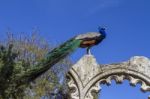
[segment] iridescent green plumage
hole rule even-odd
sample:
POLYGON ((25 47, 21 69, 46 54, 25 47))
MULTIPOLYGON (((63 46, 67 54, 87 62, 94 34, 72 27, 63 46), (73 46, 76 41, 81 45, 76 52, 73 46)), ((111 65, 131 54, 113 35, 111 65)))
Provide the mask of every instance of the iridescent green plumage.
POLYGON ((45 72, 54 65, 62 59, 63 59, 77 48, 80 46, 82 40, 80 40, 72 38, 72 39, 69 40, 64 43, 58 47, 54 49, 46 55, 46 57, 32 69, 31 70, 24 73, 20 76, 19 76, 17 80, 19 80, 16 82, 28 82, 32 81, 40 75, 45 72))

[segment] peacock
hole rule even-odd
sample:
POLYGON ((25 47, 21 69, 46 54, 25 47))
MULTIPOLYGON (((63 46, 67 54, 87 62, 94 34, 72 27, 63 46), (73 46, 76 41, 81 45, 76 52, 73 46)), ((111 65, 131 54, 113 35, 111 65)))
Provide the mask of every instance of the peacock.
POLYGON ((62 59, 63 59, 68 55, 74 51, 76 50, 74 49, 81 48, 87 48, 87 54, 90 54, 90 48, 96 45, 97 45, 106 37, 105 28, 99 27, 99 31, 97 32, 90 32, 83 34, 78 35, 70 39, 61 45, 54 49, 46 55, 46 57, 32 69, 29 71, 27 71, 20 76, 19 76, 17 80, 20 82, 30 82, 32 81, 39 76, 45 72, 58 62, 62 59))

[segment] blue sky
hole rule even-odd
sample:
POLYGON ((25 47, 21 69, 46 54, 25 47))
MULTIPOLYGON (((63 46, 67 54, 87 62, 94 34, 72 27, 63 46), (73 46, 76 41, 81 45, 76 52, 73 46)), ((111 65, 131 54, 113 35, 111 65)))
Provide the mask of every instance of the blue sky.
MULTIPOLYGON (((98 63, 105 64, 119 62, 127 60, 131 57, 136 55, 150 57, 150 45, 149 47, 150 39, 150 5, 150 0, 0 0, 0 34, 1 38, 4 38, 5 33, 9 28, 15 35, 22 33, 31 34, 33 28, 37 28, 40 32, 39 35, 45 38, 49 41, 53 43, 59 43, 63 42, 72 37, 81 33, 92 31, 97 31, 97 28, 99 25, 107 27, 107 38, 99 45, 92 48, 92 53, 97 59, 98 63)), ((117 90, 115 85, 113 88, 113 85, 109 87, 103 86, 106 92, 102 90, 103 94, 100 99, 110 99, 107 94, 113 99, 147 99, 148 93, 142 95, 139 91, 137 86, 136 88, 131 87, 126 83, 120 86, 120 84, 117 90), (117 98, 116 94, 111 94, 109 93, 115 92, 119 91, 117 95, 122 95, 121 93, 128 94, 122 97, 118 96, 117 98), (137 92, 138 94, 134 93, 137 92)), ((85 54, 85 49, 79 49, 70 57, 76 61, 85 54)))

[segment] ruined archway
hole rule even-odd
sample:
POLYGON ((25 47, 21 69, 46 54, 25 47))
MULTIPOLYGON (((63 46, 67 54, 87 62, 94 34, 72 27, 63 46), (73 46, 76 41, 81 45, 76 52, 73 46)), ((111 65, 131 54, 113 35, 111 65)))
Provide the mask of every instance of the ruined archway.
POLYGON ((97 64, 96 59, 91 55, 85 55, 71 68, 68 74, 69 79, 68 85, 71 91, 70 94, 71 99, 93 99, 92 92, 99 92, 101 89, 100 84, 103 83, 110 84, 112 79, 113 79, 118 83, 122 83, 125 79, 129 80, 131 85, 136 85, 137 83, 141 83, 141 90, 146 92, 149 91, 150 91, 150 60, 148 59, 149 58, 136 56, 132 58, 128 61, 120 63, 115 64, 101 65, 97 64))

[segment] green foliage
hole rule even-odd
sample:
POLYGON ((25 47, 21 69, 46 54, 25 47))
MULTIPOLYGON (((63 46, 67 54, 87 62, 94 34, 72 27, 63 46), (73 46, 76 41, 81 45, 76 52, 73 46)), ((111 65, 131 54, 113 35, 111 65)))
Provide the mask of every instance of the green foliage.
POLYGON ((59 82, 58 74, 63 73, 64 76, 70 65, 69 59, 65 59, 61 61, 48 71, 40 76, 39 74, 34 81, 34 79, 33 79, 29 81, 25 81, 27 80, 21 77, 27 77, 24 75, 29 74, 28 77, 32 76, 32 74, 34 74, 38 71, 41 70, 38 67, 39 62, 41 62, 48 51, 49 51, 54 47, 49 45, 46 41, 40 38, 39 38, 34 34, 30 37, 20 36, 18 40, 18 38, 14 38, 12 34, 9 33, 6 42, 3 42, 3 45, 0 45, 0 99, 7 99, 11 98, 16 99, 33 99, 31 98, 37 99, 44 95, 48 95, 52 92, 57 88, 58 89, 62 87, 62 86, 59 82), (37 71, 33 72, 34 68, 37 68, 37 71))
POLYGON ((18 72, 15 72, 17 71, 15 70, 20 71, 20 67, 19 69, 16 64, 18 63, 16 61, 15 63, 16 56, 17 58, 17 53, 13 52, 12 51, 12 47, 14 46, 10 45, 9 44, 8 48, 5 47, 1 45, 0 48, 0 95, 1 95, 0 97, 4 99, 8 99, 9 97, 16 98, 20 96, 22 96, 22 94, 20 94, 20 90, 23 88, 19 87, 16 90, 17 85, 16 87, 17 83, 15 82, 15 78, 17 74, 18 76, 18 72))

